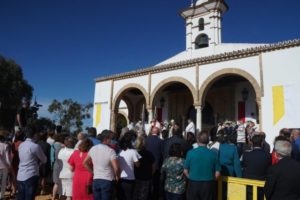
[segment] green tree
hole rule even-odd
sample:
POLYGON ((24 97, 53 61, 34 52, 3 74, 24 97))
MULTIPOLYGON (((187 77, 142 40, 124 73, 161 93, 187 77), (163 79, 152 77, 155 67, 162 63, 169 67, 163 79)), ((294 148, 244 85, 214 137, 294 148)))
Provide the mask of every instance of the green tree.
POLYGON ((33 87, 24 79, 22 70, 20 66, 10 59, 6 59, 0 55, 0 126, 5 128, 10 129, 14 126, 16 115, 17 110, 21 104, 22 98, 26 98, 31 99, 32 97, 33 87))
POLYGON ((51 119, 44 117, 40 117, 42 118, 38 118, 35 122, 35 124, 34 124, 39 131, 51 129, 54 129, 52 128, 56 126, 55 125, 51 119))
POLYGON ((89 110, 93 107, 93 103, 89 103, 84 105, 72 100, 73 99, 66 99, 61 102, 55 99, 54 99, 50 105, 49 104, 48 111, 53 114, 54 114, 57 119, 62 126, 64 130, 69 131, 74 131, 72 130, 80 131, 82 130, 83 120, 86 119, 90 118, 89 110))

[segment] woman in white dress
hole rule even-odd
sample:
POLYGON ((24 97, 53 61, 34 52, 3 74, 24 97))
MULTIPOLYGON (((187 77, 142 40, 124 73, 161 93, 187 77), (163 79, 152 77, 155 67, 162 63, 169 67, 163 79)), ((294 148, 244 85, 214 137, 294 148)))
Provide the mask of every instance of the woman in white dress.
POLYGON ((65 147, 60 150, 58 155, 58 159, 62 161, 62 169, 59 175, 60 180, 61 178, 62 188, 62 194, 64 197, 65 195, 67 200, 71 200, 72 194, 72 183, 73 173, 69 164, 68 161, 73 152, 74 152, 75 140, 73 137, 67 137, 64 142, 65 143, 65 147))

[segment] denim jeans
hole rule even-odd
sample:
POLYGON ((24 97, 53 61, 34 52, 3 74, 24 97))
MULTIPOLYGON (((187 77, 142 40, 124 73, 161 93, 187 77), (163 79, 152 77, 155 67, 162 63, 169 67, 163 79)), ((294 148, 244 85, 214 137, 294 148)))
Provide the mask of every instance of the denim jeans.
POLYGON ((19 181, 17 182, 18 186, 18 191, 17 200, 34 200, 35 198, 36 193, 38 185, 39 176, 34 176, 24 181, 19 181))
POLYGON ((183 194, 178 194, 169 192, 165 192, 166 200, 183 200, 183 194))
POLYGON ((110 200, 112 196, 113 190, 113 181, 106 180, 102 179, 94 179, 93 182, 93 191, 94 199, 97 200, 110 200))
POLYGON ((244 151, 244 144, 246 143, 237 143, 237 149, 239 157, 240 158, 244 151))

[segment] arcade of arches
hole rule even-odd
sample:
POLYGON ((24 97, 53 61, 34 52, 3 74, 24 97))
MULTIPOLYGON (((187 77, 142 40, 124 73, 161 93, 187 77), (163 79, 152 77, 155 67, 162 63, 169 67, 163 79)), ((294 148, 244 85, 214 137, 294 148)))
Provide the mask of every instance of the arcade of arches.
POLYGON ((171 81, 163 84, 153 91, 151 95, 136 87, 130 87, 119 94, 114 103, 112 118, 114 120, 111 125, 112 130, 120 131, 122 127, 126 126, 130 122, 136 123, 140 120, 148 123, 154 116, 159 122, 169 121, 173 119, 178 123, 183 130, 187 124, 187 119, 190 118, 195 122, 197 128, 204 130, 208 130, 217 124, 218 122, 227 120, 232 121, 240 120, 244 121, 253 120, 259 123, 260 115, 260 97, 258 85, 253 84, 253 80, 249 80, 242 76, 237 74, 224 74, 211 80, 204 88, 197 91, 189 85, 178 81, 171 81))

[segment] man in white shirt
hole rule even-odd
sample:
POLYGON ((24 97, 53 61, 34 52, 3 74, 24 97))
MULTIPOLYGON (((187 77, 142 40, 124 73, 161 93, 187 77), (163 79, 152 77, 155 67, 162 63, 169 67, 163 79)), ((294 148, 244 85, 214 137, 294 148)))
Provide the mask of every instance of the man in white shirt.
POLYGON ((192 133, 195 135, 195 125, 191 118, 188 119, 188 124, 185 130, 185 133, 191 132, 192 133))
POLYGON ((32 128, 26 128, 25 131, 27 138, 24 142, 20 144, 19 149, 19 159, 20 157, 19 170, 17 176, 18 187, 18 191, 17 200, 30 200, 35 198, 36 190, 38 186, 39 174, 39 167, 40 163, 47 163, 47 158, 43 152, 41 147, 35 143, 33 139, 36 133, 32 128))
POLYGON ((53 145, 55 141, 53 138, 54 134, 54 131, 53 130, 49 130, 48 133, 48 137, 46 141, 48 144, 53 145))
POLYGON ((237 130, 236 128, 237 134, 237 148, 239 156, 240 158, 243 153, 244 147, 244 146, 246 142, 246 132, 245 127, 243 121, 241 121, 241 120, 237 122, 237 130))
POLYGON ((110 200, 111 198, 114 185, 114 180, 119 180, 119 167, 116 154, 114 150, 108 146, 111 141, 111 136, 109 130, 103 130, 100 136, 101 140, 101 144, 96 145, 91 148, 87 156, 83 162, 84 167, 94 175, 93 180, 93 191, 94 199, 110 200), (89 164, 92 160, 93 167, 89 164))

